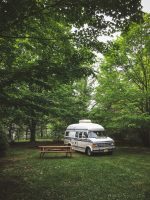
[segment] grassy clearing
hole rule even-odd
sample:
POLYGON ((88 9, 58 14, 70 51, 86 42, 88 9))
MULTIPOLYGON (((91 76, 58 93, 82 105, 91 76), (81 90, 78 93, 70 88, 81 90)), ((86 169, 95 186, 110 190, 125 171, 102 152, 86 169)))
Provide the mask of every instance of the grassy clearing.
POLYGON ((66 158, 61 155, 50 154, 44 159, 39 159, 39 152, 34 149, 12 148, 7 157, 0 160, 0 200, 28 200, 26 199, 38 200, 92 200, 146 200, 150 199, 150 151, 148 150, 139 151, 136 149, 118 149, 113 156, 99 156, 87 157, 86 155, 79 153, 75 153, 72 158, 66 158))

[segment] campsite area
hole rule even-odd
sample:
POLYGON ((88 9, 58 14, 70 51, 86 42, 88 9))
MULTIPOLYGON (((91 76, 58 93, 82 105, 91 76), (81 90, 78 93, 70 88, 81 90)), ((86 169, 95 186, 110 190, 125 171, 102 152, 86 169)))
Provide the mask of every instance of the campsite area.
POLYGON ((24 0, 0 0, 0 200, 150 200, 150 0, 24 0), (101 155, 92 155, 99 152, 101 155), (72 149, 77 150, 72 153, 72 149))
POLYGON ((39 158, 39 153, 37 148, 17 147, 10 147, 6 157, 0 159, 0 200, 25 200, 29 199, 36 200, 80 200, 78 199, 87 200, 114 200, 118 199, 125 200, 148 200, 150 197, 150 181, 149 177, 150 173, 150 150, 146 148, 128 148, 124 147, 117 148, 113 155, 96 155, 90 157, 82 153, 74 152, 72 158, 67 158, 62 154, 48 154, 43 159, 39 158))

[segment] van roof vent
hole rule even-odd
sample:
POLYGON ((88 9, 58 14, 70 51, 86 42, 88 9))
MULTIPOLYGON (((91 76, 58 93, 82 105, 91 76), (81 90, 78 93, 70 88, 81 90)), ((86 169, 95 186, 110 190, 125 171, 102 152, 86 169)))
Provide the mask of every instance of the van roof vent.
POLYGON ((91 123, 91 120, 85 119, 81 120, 79 120, 79 123, 91 123))

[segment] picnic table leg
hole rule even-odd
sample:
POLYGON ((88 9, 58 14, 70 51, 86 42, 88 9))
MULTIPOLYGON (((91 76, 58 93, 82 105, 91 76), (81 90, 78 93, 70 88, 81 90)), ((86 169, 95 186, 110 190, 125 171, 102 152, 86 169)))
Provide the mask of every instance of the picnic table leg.
POLYGON ((44 153, 46 152, 41 152, 40 154, 40 158, 43 158, 44 157, 44 153))
POLYGON ((72 157, 72 152, 71 151, 67 151, 66 154, 66 156, 72 157))
POLYGON ((68 157, 70 153, 68 150, 66 153, 66 157, 68 157))
POLYGON ((42 159, 44 156, 45 152, 43 152, 42 159))
POLYGON ((40 152, 40 159, 42 156, 42 152, 40 152))

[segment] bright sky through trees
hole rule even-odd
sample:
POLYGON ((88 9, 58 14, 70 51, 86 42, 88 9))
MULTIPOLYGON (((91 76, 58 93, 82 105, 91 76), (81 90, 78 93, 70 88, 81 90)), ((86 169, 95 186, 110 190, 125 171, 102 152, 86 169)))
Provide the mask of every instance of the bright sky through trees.
POLYGON ((143 11, 146 12, 150 13, 150 1, 148 0, 142 0, 141 3, 143 7, 143 11))

